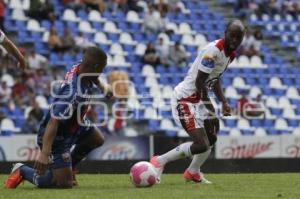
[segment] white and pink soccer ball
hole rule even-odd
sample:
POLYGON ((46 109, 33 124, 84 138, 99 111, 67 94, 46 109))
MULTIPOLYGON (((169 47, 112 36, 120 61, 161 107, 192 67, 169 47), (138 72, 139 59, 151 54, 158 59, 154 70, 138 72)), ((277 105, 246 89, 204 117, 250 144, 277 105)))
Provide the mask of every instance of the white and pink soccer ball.
POLYGON ((133 184, 137 187, 150 187, 156 183, 156 178, 157 174, 153 165, 148 162, 144 161, 142 161, 135 164, 131 167, 130 173, 130 177, 133 184))

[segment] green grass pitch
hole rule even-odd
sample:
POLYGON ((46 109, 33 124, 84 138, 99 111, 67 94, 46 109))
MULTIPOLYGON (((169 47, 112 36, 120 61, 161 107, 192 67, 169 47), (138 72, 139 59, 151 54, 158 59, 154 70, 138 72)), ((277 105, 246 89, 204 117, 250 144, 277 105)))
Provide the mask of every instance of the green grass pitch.
MULTIPOLYGON (((207 179, 211 180, 215 184, 209 185, 204 185, 184 182, 181 175, 177 174, 169 174, 163 175, 162 183, 149 188, 136 188, 129 182, 129 175, 99 175, 78 175, 79 186, 72 189, 65 190, 51 189, 38 189, 27 182, 21 185, 16 189, 10 191, 0 187, 0 199, 13 199, 17 198, 24 199, 85 199, 94 198, 107 199, 131 199, 135 198, 140 199, 145 199, 149 198, 154 199, 207 199, 234 199, 251 198, 255 199, 278 198, 283 198, 300 199, 300 174, 296 173, 283 173, 281 174, 206 174, 207 179)), ((6 176, 1 174, 0 179, 3 182, 6 176)))

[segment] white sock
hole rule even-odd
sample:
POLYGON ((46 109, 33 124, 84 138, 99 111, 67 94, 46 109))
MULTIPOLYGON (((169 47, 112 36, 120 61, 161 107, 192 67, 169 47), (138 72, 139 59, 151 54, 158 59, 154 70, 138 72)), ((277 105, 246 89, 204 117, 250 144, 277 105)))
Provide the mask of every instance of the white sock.
POLYGON ((188 170, 192 173, 198 173, 200 172, 200 168, 209 156, 209 155, 211 151, 211 147, 210 149, 202 153, 194 155, 191 163, 188 168, 188 170))
POLYGON ((172 161, 186 157, 191 157, 192 155, 190 149, 191 144, 192 146, 192 142, 187 142, 182 144, 168 152, 158 157, 158 159, 157 159, 160 164, 164 165, 169 162, 172 161))

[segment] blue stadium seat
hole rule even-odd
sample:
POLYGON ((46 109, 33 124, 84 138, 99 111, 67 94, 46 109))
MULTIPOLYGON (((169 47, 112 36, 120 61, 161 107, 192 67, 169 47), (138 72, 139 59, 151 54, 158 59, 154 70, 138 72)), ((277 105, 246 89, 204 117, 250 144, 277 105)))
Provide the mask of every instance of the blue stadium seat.
POLYGON ((251 125, 251 127, 255 127, 255 128, 264 126, 261 124, 263 124, 263 120, 261 119, 254 119, 250 121, 251 125))
POLYGON ((148 125, 149 130, 154 131, 160 130, 159 129, 159 124, 160 124, 159 120, 149 120, 148 125))
POLYGON ((165 135, 169 137, 173 137, 177 136, 177 131, 167 130, 166 132, 165 130, 165 135))
POLYGON ((273 128, 269 128, 271 129, 268 129, 267 133, 269 134, 267 135, 280 135, 280 131, 277 130, 273 128))
POLYGON ((87 21, 88 19, 88 15, 85 10, 82 9, 77 12, 77 17, 80 17, 82 20, 87 21))
POLYGON ((235 119, 225 119, 224 122, 226 127, 232 128, 236 127, 236 123, 237 123, 235 119))

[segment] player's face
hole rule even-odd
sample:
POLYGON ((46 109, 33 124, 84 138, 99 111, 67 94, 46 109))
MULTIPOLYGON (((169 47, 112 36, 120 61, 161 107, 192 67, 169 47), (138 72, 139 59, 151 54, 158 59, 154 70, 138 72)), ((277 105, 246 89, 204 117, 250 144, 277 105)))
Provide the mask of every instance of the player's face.
POLYGON ((242 42, 244 36, 244 32, 237 28, 229 28, 225 33, 225 43, 227 50, 232 51, 236 50, 240 45, 242 42))
POLYGON ((90 81, 95 82, 96 82, 100 74, 102 73, 105 66, 106 65, 102 66, 104 65, 102 65, 96 64, 92 66, 91 64, 91 67, 88 67, 86 73, 91 74, 87 76, 90 81))

